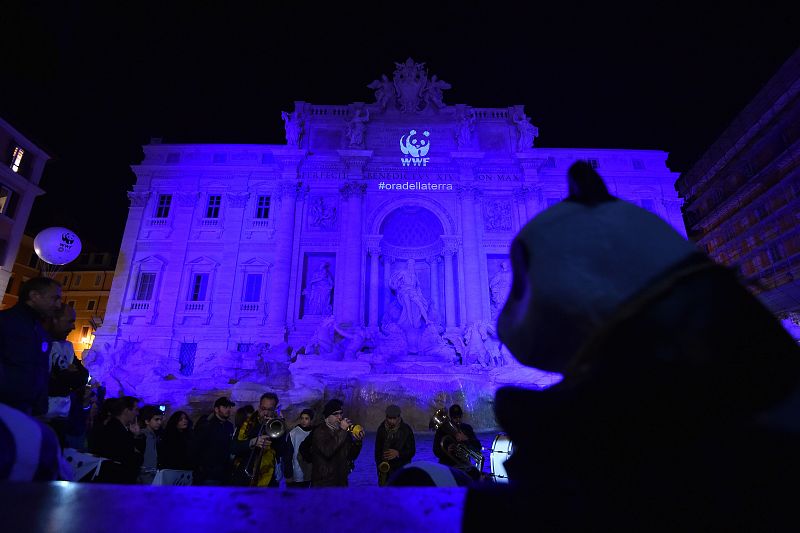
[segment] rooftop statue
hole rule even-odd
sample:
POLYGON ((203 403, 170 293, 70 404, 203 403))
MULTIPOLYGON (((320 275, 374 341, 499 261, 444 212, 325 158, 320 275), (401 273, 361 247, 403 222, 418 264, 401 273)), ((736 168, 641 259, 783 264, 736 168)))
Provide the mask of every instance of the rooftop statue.
POLYGON ((297 110, 291 113, 283 111, 282 110, 281 115, 285 123, 286 142, 290 146, 299 147, 301 138, 303 131, 304 121, 297 110))

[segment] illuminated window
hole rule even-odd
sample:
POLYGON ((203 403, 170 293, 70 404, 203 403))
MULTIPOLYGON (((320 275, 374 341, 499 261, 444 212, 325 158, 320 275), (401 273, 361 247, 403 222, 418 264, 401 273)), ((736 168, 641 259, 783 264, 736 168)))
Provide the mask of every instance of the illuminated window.
POLYGON ((259 196, 258 199, 256 213, 256 219, 266 219, 269 217, 270 201, 270 196, 259 196))
POLYGON ((86 338, 89 336, 90 332, 90 326, 83 326, 81 329, 81 339, 86 338))
POLYGON ((168 218, 171 204, 172 195, 168 194, 163 194, 158 196, 158 202, 155 215, 155 218, 168 218))
POLYGON ((208 199, 207 209, 206 214, 206 218, 214 219, 219 217, 219 213, 221 202, 221 195, 210 195, 208 199))
POLYGON ((24 155, 24 149, 18 146, 17 145, 14 149, 11 160, 11 168, 14 173, 19 172, 20 167, 22 159, 24 155))
POLYGON ((18 195, 12 190, 0 184, 0 214, 4 215, 7 217, 12 218, 14 214, 18 195))
POLYGON ((148 272, 140 272, 138 277, 137 286, 135 293, 137 301, 147 301, 151 300, 155 282, 156 274, 148 272))
POLYGON ((190 289, 189 298, 190 301, 205 301, 207 286, 209 275, 205 273, 194 274, 194 275, 190 289))
POLYGON ((242 301, 247 302, 259 302, 260 298, 262 281, 262 274, 247 274, 245 278, 244 294, 242 301))

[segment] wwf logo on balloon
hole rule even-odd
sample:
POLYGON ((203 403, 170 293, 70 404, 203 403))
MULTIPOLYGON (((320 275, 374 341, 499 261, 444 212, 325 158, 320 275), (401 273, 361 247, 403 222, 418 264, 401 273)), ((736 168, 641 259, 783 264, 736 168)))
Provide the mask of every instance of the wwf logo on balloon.
POLYGON ((431 159, 427 157, 430 147, 430 132, 426 130, 420 135, 413 129, 406 135, 401 136, 400 143, 400 148, 402 153, 411 157, 401 157, 401 162, 403 166, 426 166, 431 159))
POLYGON ((69 250, 73 245, 75 241, 75 235, 68 233, 61 233, 61 241, 58 246, 58 251, 63 252, 69 250))

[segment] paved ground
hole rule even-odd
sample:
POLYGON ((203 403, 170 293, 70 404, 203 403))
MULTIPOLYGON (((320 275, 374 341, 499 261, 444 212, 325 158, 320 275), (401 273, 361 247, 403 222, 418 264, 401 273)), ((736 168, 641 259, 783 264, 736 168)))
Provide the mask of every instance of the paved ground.
MULTIPOLYGON (((355 464, 355 469, 349 477, 349 486, 377 486, 377 476, 373 457, 376 433, 367 433, 363 449, 355 464)), ((432 451, 434 432, 429 431, 415 433, 416 453, 413 461, 427 461, 438 462, 432 451)), ((490 473, 490 449, 497 433, 476 433, 484 448, 484 472, 490 473)))

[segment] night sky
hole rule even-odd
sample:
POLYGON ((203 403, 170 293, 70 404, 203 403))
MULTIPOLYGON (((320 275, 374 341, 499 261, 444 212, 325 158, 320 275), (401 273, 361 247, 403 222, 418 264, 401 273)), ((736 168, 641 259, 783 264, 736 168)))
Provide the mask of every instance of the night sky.
POLYGON ((48 193, 36 200, 27 231, 31 235, 50 225, 66 226, 79 234, 86 249, 117 250, 121 241, 134 176, 129 167, 142 159, 141 145, 161 136, 164 142, 244 143, 284 143, 280 110, 291 110, 295 99, 323 105, 373 100, 373 92, 365 86, 410 56, 452 85, 444 101, 491 108, 522 104, 541 134, 535 143, 542 147, 634 148, 668 150, 670 168, 678 173, 688 169, 800 44, 797 21, 783 9, 760 2, 735 2, 724 12, 701 3, 640 3, 638 8, 611 8, 612 3, 481 2, 398 2, 348 3, 270 2, 132 2, 123 10, 114 2, 52 2, 48 1, 0 2, 0 115, 52 155, 40 184, 48 193))

